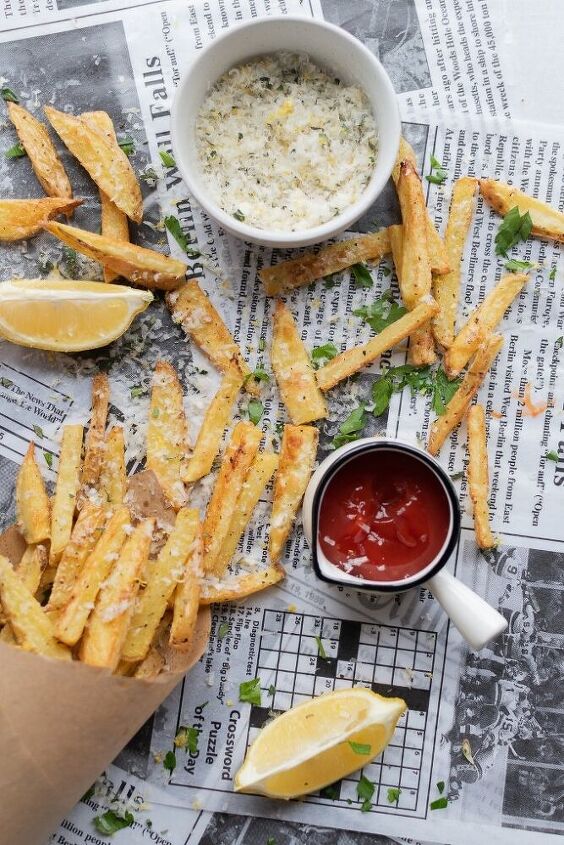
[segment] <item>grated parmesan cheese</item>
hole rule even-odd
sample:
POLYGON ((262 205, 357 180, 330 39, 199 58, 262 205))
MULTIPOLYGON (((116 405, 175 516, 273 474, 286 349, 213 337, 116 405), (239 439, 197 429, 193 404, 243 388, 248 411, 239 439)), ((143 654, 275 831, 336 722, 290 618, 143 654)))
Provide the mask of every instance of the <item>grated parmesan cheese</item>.
POLYGON ((366 95, 359 87, 347 85, 329 76, 304 55, 282 52, 255 59, 247 64, 231 68, 216 82, 203 103, 196 122, 196 130, 199 160, 213 198, 227 213, 258 228, 292 231, 308 229, 326 222, 357 201, 367 185, 374 167, 378 143, 376 124, 366 95))

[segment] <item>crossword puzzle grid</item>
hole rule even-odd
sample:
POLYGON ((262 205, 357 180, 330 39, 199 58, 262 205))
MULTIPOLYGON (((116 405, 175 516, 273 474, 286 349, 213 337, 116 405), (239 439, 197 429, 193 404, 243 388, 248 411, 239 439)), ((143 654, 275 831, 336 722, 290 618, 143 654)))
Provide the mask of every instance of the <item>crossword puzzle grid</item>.
MULTIPOLYGON (((391 743, 377 760, 364 767, 363 772, 376 786, 372 805, 393 810, 386 795, 389 787, 401 787, 398 808, 408 812, 417 810, 422 750, 424 741, 436 645, 436 633, 406 628, 367 624, 311 615, 265 610, 258 656, 258 674, 265 685, 262 689, 262 707, 252 706, 248 742, 252 742, 273 711, 280 712, 322 693, 354 686, 364 686, 384 695, 397 695, 405 699, 409 709, 401 718, 391 743)), ((340 782, 336 801, 346 803, 350 800, 360 808, 356 792, 357 774, 340 782)))

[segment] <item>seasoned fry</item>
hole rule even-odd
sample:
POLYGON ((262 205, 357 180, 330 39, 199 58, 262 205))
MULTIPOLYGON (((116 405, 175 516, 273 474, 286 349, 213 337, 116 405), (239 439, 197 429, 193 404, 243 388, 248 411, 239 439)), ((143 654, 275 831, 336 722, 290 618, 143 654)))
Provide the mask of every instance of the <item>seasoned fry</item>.
POLYGON ((291 313, 281 300, 277 300, 275 309, 273 324, 273 335, 271 351, 271 361, 281 395, 293 423, 297 425, 323 418, 327 415, 327 406, 323 395, 316 382, 314 370, 291 313))
POLYGON ((46 547, 41 544, 28 546, 15 570, 19 578, 32 595, 36 594, 40 586, 43 573, 48 565, 48 555, 46 547))
POLYGON ((260 591, 283 580, 286 572, 280 563, 274 563, 263 569, 239 575, 228 581, 224 581, 219 583, 203 582, 200 598, 200 605, 206 605, 236 601, 260 591))
POLYGON ((183 392, 175 370, 168 362, 158 360, 154 371, 147 436, 147 467, 154 472, 163 490, 176 511, 186 503, 186 492, 182 479, 189 451, 187 425, 183 401, 183 392))
POLYGON ((76 508, 80 510, 83 506, 90 491, 98 488, 104 456, 104 441, 108 410, 110 390, 108 378, 105 374, 98 373, 94 377, 92 384, 92 405, 90 426, 85 438, 85 449, 80 481, 81 485, 76 508))
POLYGON ((130 514, 127 508, 123 506, 118 508, 107 524, 103 533, 75 579, 68 602, 62 611, 56 626, 56 637, 70 646, 76 645, 81 636, 101 585, 107 577, 118 558, 126 538, 130 523, 130 514))
POLYGON ((495 546, 496 542, 490 527, 488 502, 489 494, 489 476, 485 416, 483 405, 476 404, 469 409, 467 417, 468 452, 468 486, 473 509, 476 541, 479 548, 488 549, 495 546))
POLYGON ((123 428, 115 425, 109 432, 104 445, 103 458, 99 483, 99 492, 103 502, 107 502, 111 507, 123 504, 127 490, 127 477, 125 457, 125 446, 123 428))
POLYGON ((44 228, 65 243, 90 258, 140 286, 153 289, 171 290, 179 286, 185 277, 187 265, 183 262, 159 252, 122 241, 100 235, 63 224, 47 223, 44 228))
MULTIPOLYGON (((410 357, 412 362, 419 359, 431 364, 435 357, 433 343, 430 332, 430 328, 427 326, 415 331, 411 337, 410 344, 410 357)), ((403 226, 399 225, 389 226, 389 233, 393 259, 402 297, 405 302, 405 297, 402 285, 403 276, 402 271, 403 243, 403 226)))
POLYGON ((196 545, 200 550, 201 544, 199 513, 197 509, 182 508, 178 513, 174 527, 165 545, 154 562, 148 565, 147 585, 139 597, 128 630, 121 654, 121 660, 134 662, 142 660, 146 657, 160 622, 166 611, 169 600, 184 578, 189 559, 196 545))
POLYGON ((203 547, 202 528, 198 520, 198 512, 194 511, 195 535, 186 565, 181 583, 177 586, 174 596, 173 618, 170 631, 169 645, 179 651, 185 651, 190 648, 199 608, 200 601, 203 547))
POLYGON ((58 472, 55 493, 52 505, 50 561, 51 566, 58 563, 64 549, 70 539, 78 489, 79 485, 83 430, 82 425, 65 425, 63 429, 58 472))
POLYGON ((478 351, 457 391, 447 405, 445 413, 433 422, 427 449, 431 455, 437 455, 441 447, 450 433, 464 418, 472 401, 503 344, 503 336, 494 334, 478 351))
POLYGON ((39 232, 47 221, 61 214, 70 214, 83 200, 75 200, 62 197, 49 197, 38 199, 0 199, 0 241, 13 242, 31 237, 39 232))
MULTIPOLYGON (((101 234, 108 237, 123 241, 130 241, 127 215, 112 202, 104 191, 100 190, 101 216, 101 234)), ((92 127, 105 135, 106 139, 113 145, 119 148, 113 123, 107 112, 100 111, 82 113, 81 117, 92 127)), ((104 280, 108 283, 114 282, 118 275, 111 270, 105 267, 104 272, 104 280)))
POLYGON ((508 308, 527 282, 530 277, 526 274, 511 273, 501 278, 497 285, 489 292, 482 303, 474 310, 446 353, 444 359, 444 368, 449 378, 455 378, 463 369, 471 357, 492 333, 508 308))
MULTIPOLYGON (((243 379, 250 374, 250 370, 224 322, 208 297, 195 280, 183 284, 181 290, 166 298, 172 313, 172 319, 177 323, 181 324, 184 330, 195 342, 209 358, 216 368, 226 374, 237 368, 243 379)), ((249 377, 245 383, 247 390, 255 395, 259 390, 253 379, 249 377)))
POLYGON ((6 616, 9 621, 13 635, 20 646, 30 652, 60 659, 71 659, 70 651, 55 640, 52 624, 38 602, 16 574, 8 560, 0 555, 0 599, 6 616))
POLYGON ((104 192, 112 202, 131 219, 138 224, 142 221, 143 209, 143 201, 139 185, 132 167, 126 155, 117 145, 109 141, 104 133, 99 131, 82 118, 59 111, 52 107, 46 105, 43 110, 51 124, 70 151, 87 171, 100 190, 104 192))
POLYGON ((50 502, 46 491, 44 482, 35 459, 35 444, 31 442, 17 476, 16 487, 16 512, 17 524, 27 543, 32 545, 51 538, 50 502))
POLYGON ((127 634, 129 622, 134 611, 135 601, 139 589, 141 573, 148 559, 154 526, 154 519, 142 520, 127 540, 111 572, 100 588, 95 607, 88 622, 81 644, 80 653, 81 660, 90 665, 108 668, 113 671, 118 665, 121 650, 127 634))
POLYGON ((262 435, 260 430, 250 422, 240 421, 235 427, 228 445, 223 456, 222 462, 207 509, 203 527, 204 553, 204 571, 208 573, 216 573, 216 561, 229 530, 229 521, 224 515, 233 513, 249 469, 256 455, 262 435))
POLYGON ((134 669, 133 673, 136 678, 150 681, 157 677, 160 673, 166 669, 166 660, 163 652, 164 652, 168 643, 172 614, 167 611, 159 624, 147 655, 143 661, 137 665, 123 661, 121 665, 131 667, 134 669))
POLYGON ((500 215, 504 215, 514 207, 518 207, 521 215, 529 211, 533 224, 531 234, 543 238, 564 242, 564 213, 555 209, 538 199, 530 196, 514 187, 492 179, 480 179, 479 183, 482 196, 500 215))
POLYGON ((387 327, 375 337, 365 344, 354 347, 338 355, 317 371, 316 376, 319 387, 323 391, 327 391, 341 381, 369 364, 385 351, 392 348, 409 336, 417 329, 426 323, 437 313, 438 307, 430 297, 429 301, 420 303, 411 311, 387 327))
POLYGON ((47 613, 58 613, 66 606, 70 599, 73 587, 87 560, 102 535, 105 518, 104 509, 86 502, 78 517, 71 534, 70 540, 64 550, 56 571, 52 589, 46 609, 47 613))
POLYGON ((39 121, 21 105, 8 101, 7 106, 9 116, 15 127, 20 142, 27 154, 36 176, 46 194, 51 197, 72 198, 72 190, 70 182, 60 159, 44 124, 39 121))
POLYGON ((445 348, 450 347, 454 339, 461 278, 461 263, 464 252, 465 243, 476 205, 476 197, 477 179, 470 177, 462 177, 454 183, 448 220, 445 235, 445 242, 450 268, 449 272, 440 276, 435 275, 433 279, 433 294, 439 306, 440 310, 432 322, 433 335, 438 343, 445 348))
POLYGON ((219 388, 205 414, 194 448, 182 477, 183 481, 187 484, 193 483, 206 475, 211 471, 213 462, 219 451, 222 438, 231 416, 233 406, 243 382, 242 377, 238 369, 234 368, 224 376, 219 388))
POLYGON ((282 440, 278 471, 275 480, 269 540, 270 559, 274 562, 278 562, 293 525, 300 504, 314 467, 316 457, 319 434, 314 426, 303 426, 285 425, 282 440))
POLYGON ((286 290, 309 284, 318 279, 340 271, 356 263, 368 260, 378 261, 391 251, 386 228, 376 232, 332 244, 315 253, 308 253, 301 256, 261 270, 259 274, 268 296, 276 296, 286 290))
POLYGON ((240 539, 243 534, 264 489, 278 466, 278 456, 271 452, 258 453, 251 465, 231 519, 228 532, 216 558, 215 573, 218 578, 223 576, 236 551, 240 539))

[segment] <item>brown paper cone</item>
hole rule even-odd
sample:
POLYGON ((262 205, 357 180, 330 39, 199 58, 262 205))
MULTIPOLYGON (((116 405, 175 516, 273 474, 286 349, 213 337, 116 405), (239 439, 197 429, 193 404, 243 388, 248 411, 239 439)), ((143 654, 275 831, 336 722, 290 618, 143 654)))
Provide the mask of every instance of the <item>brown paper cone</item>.
POLYGON ((107 670, 88 666, 77 661, 70 663, 42 657, 0 642, 0 845, 44 845, 50 835, 96 779, 205 651, 209 639, 210 617, 208 608, 200 610, 191 651, 177 655, 173 670, 150 682, 110 674, 107 670))

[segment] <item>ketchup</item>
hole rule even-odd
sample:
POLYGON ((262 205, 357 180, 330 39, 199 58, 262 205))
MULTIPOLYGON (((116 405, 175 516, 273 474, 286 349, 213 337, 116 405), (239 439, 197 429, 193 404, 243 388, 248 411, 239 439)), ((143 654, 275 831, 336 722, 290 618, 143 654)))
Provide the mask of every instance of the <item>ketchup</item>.
POLYGON ((378 450, 352 459, 332 477, 324 493, 320 508, 318 534, 321 547, 328 560, 351 575, 370 581, 393 581, 408 578, 423 570, 436 556, 442 547, 449 531, 450 515, 447 495, 436 475, 420 460, 407 453, 378 450))

